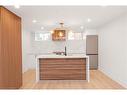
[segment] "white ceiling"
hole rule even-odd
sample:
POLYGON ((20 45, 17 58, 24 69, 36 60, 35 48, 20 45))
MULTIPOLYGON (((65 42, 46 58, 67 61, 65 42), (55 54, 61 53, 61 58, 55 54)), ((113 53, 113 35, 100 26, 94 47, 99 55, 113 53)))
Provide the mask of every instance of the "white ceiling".
POLYGON ((127 7, 125 6, 123 7, 122 5, 121 7, 115 6, 113 7, 109 6, 105 7, 107 6, 22 6, 18 9, 14 8, 14 6, 7 6, 5 7, 14 12, 21 17, 22 17, 23 24, 23 28, 28 30, 29 31, 37 31, 41 30, 41 26, 45 27, 44 28, 44 30, 51 30, 51 29, 56 27, 59 26, 59 22, 64 22, 65 24, 65 26, 75 29, 80 29, 80 26, 82 26, 90 28, 97 28, 107 23, 123 14, 127 12, 127 7), (92 21, 88 23, 87 20, 89 17, 92 21), (33 23, 32 20, 35 19, 38 21, 35 23, 33 23))

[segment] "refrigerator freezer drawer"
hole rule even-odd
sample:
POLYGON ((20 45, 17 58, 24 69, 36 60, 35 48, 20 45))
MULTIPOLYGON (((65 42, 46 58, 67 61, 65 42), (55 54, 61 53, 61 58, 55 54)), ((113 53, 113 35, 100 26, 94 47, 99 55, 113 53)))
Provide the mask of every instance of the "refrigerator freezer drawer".
POLYGON ((90 69, 98 69, 98 55, 88 55, 89 57, 90 69))

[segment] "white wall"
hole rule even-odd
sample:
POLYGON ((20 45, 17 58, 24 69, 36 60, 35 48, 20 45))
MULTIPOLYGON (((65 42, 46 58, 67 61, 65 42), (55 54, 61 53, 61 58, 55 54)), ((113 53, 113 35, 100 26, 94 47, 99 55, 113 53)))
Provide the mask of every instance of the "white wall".
POLYGON ((118 82, 124 86, 127 87, 127 15, 123 16, 122 16, 118 19, 113 21, 109 24, 105 25, 105 26, 98 30, 99 36, 99 69, 110 77, 114 80, 118 82))
POLYGON ((23 30, 22 33, 22 64, 23 72, 27 71, 29 69, 31 61, 30 63, 30 56, 28 54, 31 48, 31 41, 30 32, 23 30))
MULTIPOLYGON (((64 51, 64 47, 66 46, 67 48, 67 52, 70 53, 85 53, 86 48, 85 41, 86 40, 73 40, 59 41, 51 41, 53 40, 47 41, 34 41, 34 33, 32 36, 32 43, 31 41, 32 44, 31 49, 31 53, 51 53, 55 51, 64 51)), ((89 35, 96 35, 97 33, 97 31, 93 29, 88 29, 86 34, 89 35)))
MULTIPOLYGON (((43 53, 52 53, 54 51, 64 51, 64 46, 67 46, 67 52, 70 53, 85 53, 85 48, 86 48, 85 44, 85 40, 77 41, 76 40, 72 41, 62 41, 64 42, 60 41, 59 42, 51 41, 34 41, 34 37, 32 32, 28 31, 22 31, 22 58, 23 68, 23 72, 27 71, 29 69, 35 69, 36 65, 36 61, 35 59, 36 55, 43 53)), ((88 35, 96 35, 99 33, 94 29, 90 29, 85 33, 88 35)))
MULTIPOLYGON (((77 41, 76 40, 72 41, 62 41, 64 42, 60 41, 59 42, 53 41, 34 41, 34 38, 33 33, 29 32, 28 34, 28 31, 24 31, 23 46, 24 44, 24 53, 23 57, 24 56, 23 60, 24 62, 23 61, 24 70, 29 69, 34 69, 36 66, 35 56, 39 54, 46 53, 52 53, 54 51, 64 51, 64 47, 67 46, 67 52, 70 53, 85 53, 85 47, 86 49, 85 40, 77 41)), ((99 33, 94 29, 90 29, 85 33, 88 35, 96 35, 99 33)))
POLYGON ((32 41, 32 49, 31 53, 39 54, 40 53, 53 53, 55 51, 64 51, 64 47, 66 46, 67 48, 67 52, 70 53, 85 53, 85 41, 83 40, 84 41, 79 40, 75 41, 77 40, 73 41, 58 41, 60 42, 52 41, 32 41))

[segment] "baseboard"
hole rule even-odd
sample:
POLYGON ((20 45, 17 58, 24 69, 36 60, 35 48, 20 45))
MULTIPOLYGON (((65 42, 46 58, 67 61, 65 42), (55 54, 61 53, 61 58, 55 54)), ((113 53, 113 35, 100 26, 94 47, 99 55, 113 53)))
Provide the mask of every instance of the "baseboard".
POLYGON ((125 84, 120 81, 113 78, 102 69, 99 68, 98 70, 99 70, 103 73, 114 81, 115 81, 125 88, 127 88, 127 84, 125 84))

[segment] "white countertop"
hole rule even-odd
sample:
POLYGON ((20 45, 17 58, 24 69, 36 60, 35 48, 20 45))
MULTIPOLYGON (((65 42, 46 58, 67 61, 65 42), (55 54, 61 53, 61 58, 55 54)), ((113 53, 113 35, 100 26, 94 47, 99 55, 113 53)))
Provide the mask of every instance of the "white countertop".
POLYGON ((37 60, 39 58, 88 58, 88 56, 84 54, 69 55, 65 56, 66 55, 58 55, 52 54, 50 55, 40 55, 36 56, 37 60))

